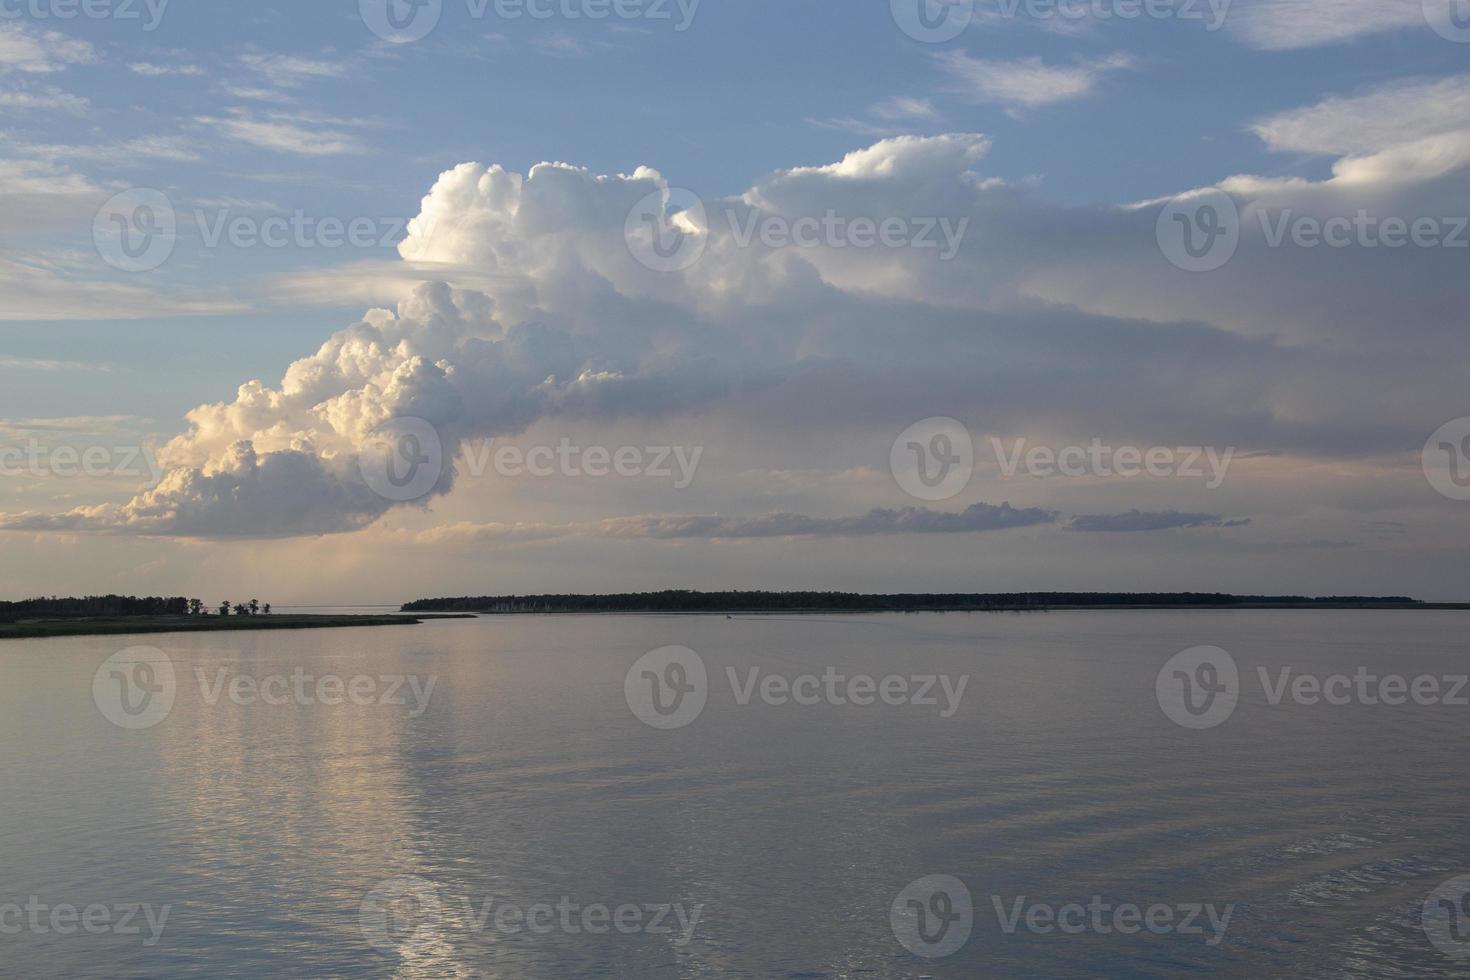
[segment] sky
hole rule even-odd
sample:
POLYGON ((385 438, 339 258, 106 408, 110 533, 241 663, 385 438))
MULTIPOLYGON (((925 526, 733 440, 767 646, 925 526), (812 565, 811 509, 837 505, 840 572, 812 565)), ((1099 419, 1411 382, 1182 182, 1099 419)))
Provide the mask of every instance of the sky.
POLYGON ((1470 5, 1457 0, 781 0, 262 0, 0 0, 0 596, 126 592, 305 603, 398 602, 429 595, 744 588, 883 591, 1182 590, 1470 598, 1470 415, 1464 334, 1470 280, 1470 5))

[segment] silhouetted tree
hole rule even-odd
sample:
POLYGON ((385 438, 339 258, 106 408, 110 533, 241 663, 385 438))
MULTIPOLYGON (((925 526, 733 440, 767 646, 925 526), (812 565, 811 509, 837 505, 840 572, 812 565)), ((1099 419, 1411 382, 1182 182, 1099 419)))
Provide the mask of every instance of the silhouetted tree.
POLYGON ((266 616, 271 614, 271 608, 272 608, 270 603, 266 603, 263 607, 263 612, 266 616))
POLYGON ((189 614, 195 616, 199 616, 203 614, 204 610, 204 605, 201 599, 194 598, 189 600, 189 614))
POLYGON ((244 616, 249 615, 249 607, 243 603, 236 603, 234 607, 234 614, 238 616, 244 616))
POLYGON ((219 608, 219 615, 224 616, 230 616, 230 605, 228 601, 224 601, 219 608))
POLYGON ((260 603, 257 599, 252 598, 248 604, 250 615, 254 616, 258 614, 260 610, 260 603))

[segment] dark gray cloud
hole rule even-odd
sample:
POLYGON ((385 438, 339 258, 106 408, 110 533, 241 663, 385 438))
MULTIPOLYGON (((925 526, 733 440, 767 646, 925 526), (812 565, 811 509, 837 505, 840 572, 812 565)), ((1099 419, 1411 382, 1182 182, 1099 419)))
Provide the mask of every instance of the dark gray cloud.
POLYGON ((1008 502, 997 505, 978 503, 954 513, 919 507, 876 508, 858 516, 818 517, 786 513, 737 518, 713 515, 635 516, 587 522, 455 524, 426 531, 417 536, 421 543, 520 542, 549 540, 576 536, 618 539, 746 539, 792 537, 848 537, 908 534, 974 533, 1053 524, 1058 518, 1057 512, 1041 508, 1013 508, 1008 502))
POLYGON ((1135 509, 1125 513, 1115 514, 1081 515, 1071 518, 1066 525, 1068 530, 1090 532, 1138 532, 1164 530, 1178 528, 1225 528, 1245 526, 1251 523, 1249 519, 1226 520, 1220 515, 1172 511, 1154 512, 1143 512, 1135 509))
POLYGON ((726 518, 714 516, 675 517, 640 517, 602 522, 606 535, 616 537, 680 538, 747 538, 801 536, 859 536, 892 534, 965 533, 999 530, 1053 523, 1057 518, 1057 512, 1040 508, 1014 508, 1008 503, 997 505, 977 503, 959 512, 943 512, 920 507, 907 507, 900 509, 875 508, 862 515, 828 518, 789 514, 775 514, 749 518, 726 518))

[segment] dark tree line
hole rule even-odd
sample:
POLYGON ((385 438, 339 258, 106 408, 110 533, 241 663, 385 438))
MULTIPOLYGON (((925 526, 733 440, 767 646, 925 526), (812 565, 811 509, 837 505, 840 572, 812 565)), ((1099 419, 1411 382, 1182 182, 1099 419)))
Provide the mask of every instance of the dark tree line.
POLYGON ((650 593, 602 595, 545 595, 422 599, 402 605, 402 612, 430 612, 523 613, 532 612, 715 612, 844 611, 875 612, 1040 609, 1063 606, 1184 606, 1299 605, 1343 606, 1413 603, 1412 599, 1401 597, 1240 596, 1214 593, 1015 593, 861 594, 830 592, 776 592, 754 591, 710 592, 673 590, 650 593))
MULTIPOLYGON (((31 618, 117 618, 139 616, 167 616, 206 615, 203 600, 180 597, 146 597, 107 595, 83 597, 43 597, 14 602, 0 602, 0 621, 8 622, 31 618)), ((270 614, 271 606, 252 599, 249 603, 234 606, 237 615, 270 614)), ((230 607, 227 602, 221 606, 222 614, 230 607)))

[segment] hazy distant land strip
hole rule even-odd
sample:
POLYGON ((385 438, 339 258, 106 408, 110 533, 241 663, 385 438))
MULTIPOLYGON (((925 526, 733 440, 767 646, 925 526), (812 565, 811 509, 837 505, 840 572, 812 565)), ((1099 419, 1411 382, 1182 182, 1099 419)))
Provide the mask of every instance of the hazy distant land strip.
POLYGON ((422 599, 402 605, 403 612, 448 612, 494 614, 595 613, 745 613, 1042 611, 1072 609, 1470 609, 1470 603, 1428 603, 1401 596, 1337 596, 1331 597, 1240 595, 1213 593, 1078 593, 1067 592, 866 594, 830 592, 770 592, 754 591, 706 592, 672 591, 603 595, 545 595, 469 597, 422 599))

